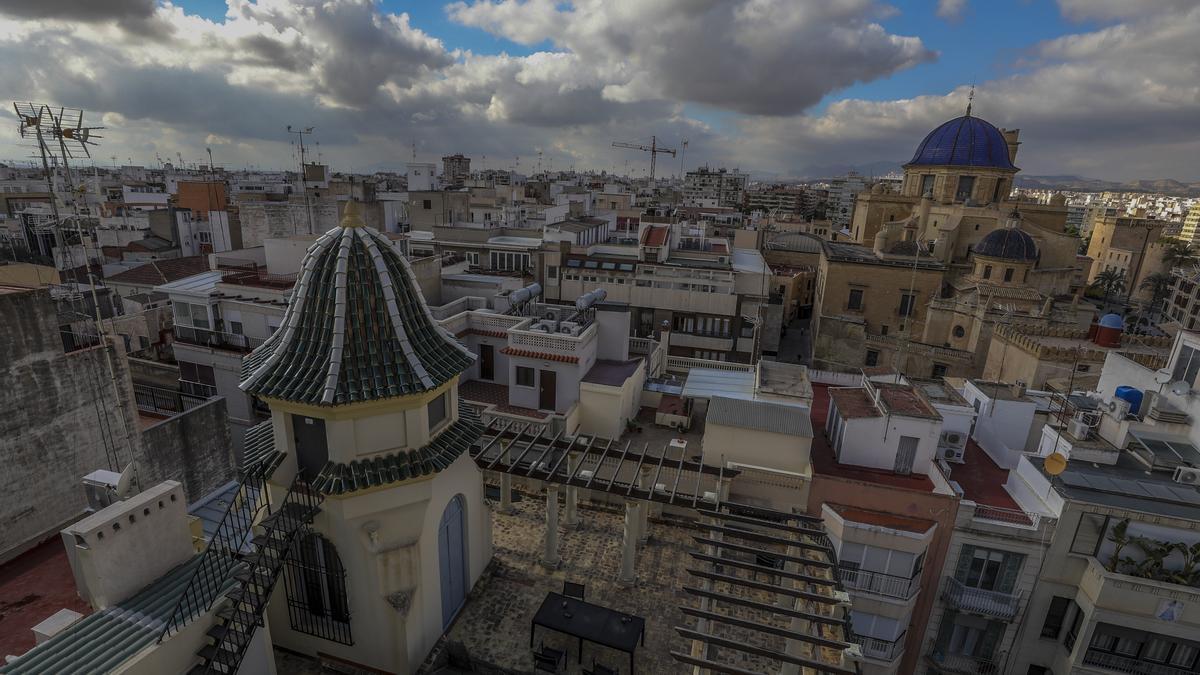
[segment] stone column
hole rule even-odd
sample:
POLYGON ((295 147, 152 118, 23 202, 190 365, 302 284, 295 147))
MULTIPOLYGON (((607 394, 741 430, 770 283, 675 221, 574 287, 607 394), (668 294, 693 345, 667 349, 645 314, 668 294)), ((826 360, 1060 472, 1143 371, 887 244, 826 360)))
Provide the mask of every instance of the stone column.
POLYGON ((625 502, 626 510, 624 524, 624 532, 621 567, 618 582, 623 585, 632 586, 636 581, 636 572, 635 568, 638 533, 638 525, 640 521, 640 504, 635 500, 629 500, 625 502))
MULTIPOLYGON (((648 520, 649 510, 652 503, 648 500, 640 504, 639 510, 640 514, 639 531, 639 535, 638 539, 640 544, 645 544, 648 540, 649 531, 648 526, 648 520)), ((650 485, 651 477, 651 468, 647 466, 643 466, 638 477, 638 487, 652 492, 654 486, 650 485)))
POLYGON ((558 552, 558 488, 556 484, 546 483, 546 529, 544 539, 544 550, 541 562, 543 566, 552 569, 557 569, 562 562, 558 552))
MULTIPOLYGON (((579 520, 577 511, 578 493, 578 488, 573 486, 567 486, 565 489, 565 513, 564 524, 566 528, 573 529, 579 525, 579 520)), ((568 454, 567 463, 567 469, 568 475, 574 475, 575 471, 581 460, 581 453, 572 452, 568 454)))
POLYGON ((499 510, 503 513, 508 514, 513 512, 512 500, 511 498, 512 488, 511 475, 506 472, 501 472, 500 477, 500 503, 499 510))

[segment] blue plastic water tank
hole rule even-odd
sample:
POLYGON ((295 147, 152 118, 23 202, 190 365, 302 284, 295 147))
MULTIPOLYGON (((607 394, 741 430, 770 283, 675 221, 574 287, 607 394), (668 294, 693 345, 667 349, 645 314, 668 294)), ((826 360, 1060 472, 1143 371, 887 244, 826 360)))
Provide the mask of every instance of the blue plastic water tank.
POLYGON ((1134 414, 1138 413, 1143 397, 1143 392, 1135 387, 1125 385, 1116 387, 1115 396, 1130 403, 1130 412, 1134 414))

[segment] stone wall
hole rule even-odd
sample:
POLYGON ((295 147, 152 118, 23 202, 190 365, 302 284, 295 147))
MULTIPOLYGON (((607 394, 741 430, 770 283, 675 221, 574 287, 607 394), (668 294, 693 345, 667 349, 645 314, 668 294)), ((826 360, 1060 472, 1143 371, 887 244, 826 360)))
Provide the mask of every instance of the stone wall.
POLYGON ((0 473, 0 563, 9 560, 83 516, 88 505, 81 478, 98 469, 121 471, 134 457, 139 461, 138 478, 143 488, 170 478, 182 482, 190 502, 234 477, 227 412, 223 399, 217 399, 140 432, 128 362, 122 348, 105 345, 64 353, 54 304, 45 290, 0 294, 0 398, 4 413, 0 418, 0 454, 5 466, 0 473), (114 395, 105 352, 111 357, 118 384, 114 395))
POLYGON ((139 464, 138 477, 143 487, 157 484, 165 480, 174 480, 182 483, 189 503, 194 502, 209 492, 227 483, 235 477, 229 420, 224 398, 218 397, 145 429, 142 434, 143 458, 139 464))
POLYGON ((0 562, 9 559, 80 516, 87 505, 80 479, 97 469, 121 470, 131 459, 129 443, 134 445, 133 455, 140 454, 140 438, 124 352, 107 345, 64 353, 54 305, 45 289, 19 293, 0 294, 0 386, 4 414, 0 420, 0 456, 5 462, 0 477, 0 562), (120 386, 120 401, 114 398, 105 352, 111 356, 120 386), (132 438, 126 439, 126 429, 133 431, 132 438))

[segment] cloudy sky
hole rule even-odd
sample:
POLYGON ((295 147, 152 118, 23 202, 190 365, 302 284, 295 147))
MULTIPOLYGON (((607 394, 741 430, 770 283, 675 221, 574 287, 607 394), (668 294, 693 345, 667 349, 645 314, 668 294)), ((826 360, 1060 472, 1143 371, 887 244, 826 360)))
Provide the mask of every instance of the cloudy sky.
MULTIPOLYGON (((644 154, 611 148, 612 140, 647 141, 654 134, 673 148, 688 139, 685 163, 735 166, 783 176, 808 176, 836 167, 906 161, 927 130, 963 112, 971 82, 977 85, 974 113, 1000 126, 1021 128, 1019 164, 1027 174, 1074 174, 1105 179, 1164 178, 1200 181, 1200 3, 1195 0, 681 0, 409 0, 0 0, 0 100, 32 100, 85 108, 106 130, 97 163, 204 159, 207 146, 221 165, 276 167, 294 164, 285 126, 313 126, 324 159, 343 171, 397 168, 415 153, 422 161, 461 151, 489 168, 514 167, 531 173, 542 151, 544 166, 645 171, 644 154)), ((0 140, 0 158, 21 159, 29 154, 15 139, 15 119, 8 110, 0 140)), ((680 171, 679 159, 664 158, 659 173, 680 171)))

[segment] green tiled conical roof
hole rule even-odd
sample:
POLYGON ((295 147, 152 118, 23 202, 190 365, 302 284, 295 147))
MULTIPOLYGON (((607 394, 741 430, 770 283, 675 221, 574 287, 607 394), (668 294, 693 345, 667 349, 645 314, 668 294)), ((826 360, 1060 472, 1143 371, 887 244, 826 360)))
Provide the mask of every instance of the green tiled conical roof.
POLYGON ((332 405, 369 401, 424 392, 436 388, 467 368, 475 358, 471 352, 437 324, 431 315, 409 264, 377 230, 363 226, 353 202, 349 203, 342 224, 321 236, 308 250, 280 328, 265 343, 244 359, 241 388, 251 394, 309 404, 332 405))

